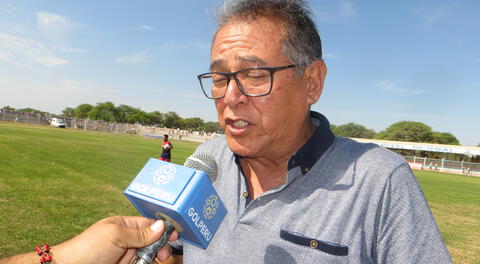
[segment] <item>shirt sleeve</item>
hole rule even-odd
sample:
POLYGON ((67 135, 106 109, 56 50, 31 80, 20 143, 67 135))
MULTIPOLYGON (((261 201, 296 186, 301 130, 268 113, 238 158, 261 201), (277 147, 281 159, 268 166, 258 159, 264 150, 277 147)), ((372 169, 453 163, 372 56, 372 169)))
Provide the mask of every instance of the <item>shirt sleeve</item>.
POLYGON ((420 186, 407 163, 405 163, 394 169, 386 183, 376 220, 377 224, 376 259, 376 263, 453 263, 447 250, 420 186))

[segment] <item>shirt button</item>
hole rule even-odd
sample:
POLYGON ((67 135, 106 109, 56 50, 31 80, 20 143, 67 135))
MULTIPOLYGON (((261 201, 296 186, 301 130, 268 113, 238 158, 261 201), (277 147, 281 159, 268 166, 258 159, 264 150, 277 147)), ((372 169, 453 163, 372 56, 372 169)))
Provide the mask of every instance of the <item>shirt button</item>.
POLYGON ((318 246, 318 242, 315 240, 311 240, 310 243, 310 247, 313 248, 317 248, 318 246))
POLYGON ((242 196, 245 198, 249 197, 248 196, 248 192, 243 192, 242 196))
POLYGON ((307 167, 304 168, 304 173, 307 173, 309 170, 309 168, 307 167))

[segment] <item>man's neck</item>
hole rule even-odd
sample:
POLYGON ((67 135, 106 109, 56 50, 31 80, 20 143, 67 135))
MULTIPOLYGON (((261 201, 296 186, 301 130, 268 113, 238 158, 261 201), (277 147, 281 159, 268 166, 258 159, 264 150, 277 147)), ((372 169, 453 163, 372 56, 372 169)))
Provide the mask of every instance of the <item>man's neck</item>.
POLYGON ((286 182, 287 174, 288 161, 308 140, 313 134, 316 128, 309 121, 302 135, 294 135, 298 139, 291 145, 290 150, 286 151, 283 155, 278 155, 273 159, 266 157, 245 157, 241 158, 240 163, 248 183, 249 195, 252 200, 269 190, 279 186, 286 182))

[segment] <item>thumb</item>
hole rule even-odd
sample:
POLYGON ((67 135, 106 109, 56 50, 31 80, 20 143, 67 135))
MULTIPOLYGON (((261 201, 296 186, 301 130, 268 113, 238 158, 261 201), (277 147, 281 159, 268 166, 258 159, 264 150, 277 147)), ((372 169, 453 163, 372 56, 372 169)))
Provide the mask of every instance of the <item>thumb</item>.
POLYGON ((138 227, 132 228, 128 228, 125 230, 127 239, 126 240, 126 248, 141 248, 149 245, 153 243, 160 238, 163 233, 165 228, 165 223, 161 220, 159 220, 150 226, 144 227, 142 228, 138 227))

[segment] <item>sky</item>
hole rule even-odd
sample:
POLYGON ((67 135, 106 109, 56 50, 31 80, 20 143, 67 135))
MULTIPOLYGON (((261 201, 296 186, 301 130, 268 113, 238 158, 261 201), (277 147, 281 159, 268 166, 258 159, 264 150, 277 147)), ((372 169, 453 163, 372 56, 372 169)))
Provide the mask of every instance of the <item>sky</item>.
MULTIPOLYGON (((0 0, 0 107, 31 108, 58 114, 68 107, 110 101, 117 105, 123 104, 139 108, 145 111, 176 112, 183 118, 199 117, 206 121, 217 121, 213 102, 203 96, 196 76, 209 70, 210 40, 216 28, 214 11, 220 0, 189 0, 177 1, 143 0, 132 1, 62 0, 0 0)), ((322 98, 311 108, 326 115, 332 124, 339 125, 353 122, 379 132, 399 121, 414 121, 426 123, 435 131, 452 133, 464 145, 475 146, 480 143, 480 38, 480 2, 476 0, 373 1, 347 0, 309 0, 322 41, 324 56, 328 71, 322 98)))

